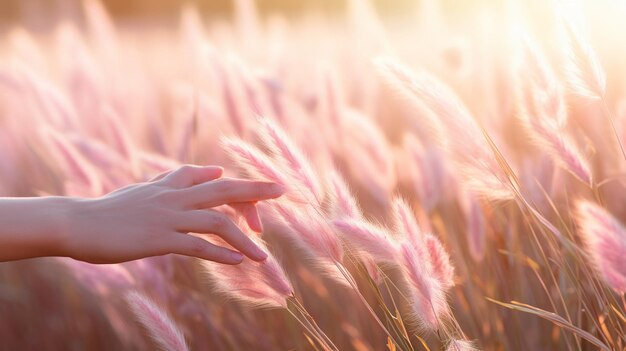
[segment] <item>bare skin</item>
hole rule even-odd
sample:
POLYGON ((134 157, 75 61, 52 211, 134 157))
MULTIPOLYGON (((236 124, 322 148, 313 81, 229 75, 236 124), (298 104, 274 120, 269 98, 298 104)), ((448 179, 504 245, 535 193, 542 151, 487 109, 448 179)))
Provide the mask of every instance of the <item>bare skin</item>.
POLYGON ((239 264, 243 259, 243 255, 257 261, 263 261, 268 255, 258 247, 226 216, 210 208, 228 204, 243 215, 251 229, 261 231, 261 223, 255 206, 256 202, 278 197, 284 192, 282 187, 273 183, 227 178, 221 178, 223 171, 220 167, 184 166, 174 171, 165 173, 148 182, 135 184, 119 189, 100 198, 89 199, 61 197, 19 198, 0 198, 0 261, 4 261, 47 256, 65 256, 92 263, 118 263, 151 256, 170 254, 180 254, 227 264, 239 264), (201 237, 206 234, 218 235, 234 247, 237 251, 214 245, 201 237))

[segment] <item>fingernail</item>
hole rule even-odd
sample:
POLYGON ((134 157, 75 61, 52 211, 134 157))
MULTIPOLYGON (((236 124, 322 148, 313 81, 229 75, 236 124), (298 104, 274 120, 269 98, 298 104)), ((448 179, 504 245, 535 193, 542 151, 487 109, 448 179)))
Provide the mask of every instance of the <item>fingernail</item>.
POLYGON ((280 194, 282 195, 285 191, 286 190, 284 186, 276 183, 273 183, 269 185, 268 189, 273 193, 280 194))
POLYGON ((241 262, 243 259, 243 255, 241 253, 232 251, 230 254, 233 261, 241 262))
POLYGON ((258 261, 262 261, 266 259, 267 259, 268 255, 267 253, 262 250, 262 249, 257 247, 255 250, 255 256, 257 257, 258 261))

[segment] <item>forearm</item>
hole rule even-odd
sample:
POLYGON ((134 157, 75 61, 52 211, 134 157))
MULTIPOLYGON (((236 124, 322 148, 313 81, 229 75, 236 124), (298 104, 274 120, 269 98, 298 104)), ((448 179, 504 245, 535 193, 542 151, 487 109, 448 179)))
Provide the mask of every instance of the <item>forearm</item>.
POLYGON ((46 256, 57 256, 64 255, 61 244, 67 228, 72 206, 76 205, 77 199, 62 197, 42 197, 40 198, 0 198, 0 261, 5 261, 46 256))

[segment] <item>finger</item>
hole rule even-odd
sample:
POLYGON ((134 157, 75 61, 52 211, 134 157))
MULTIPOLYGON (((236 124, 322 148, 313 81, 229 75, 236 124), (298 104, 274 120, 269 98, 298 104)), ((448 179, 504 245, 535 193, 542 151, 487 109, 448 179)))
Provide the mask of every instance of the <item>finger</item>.
POLYGON ((240 203, 232 203, 228 205, 236 210, 240 214, 244 217, 249 227, 253 230, 259 233, 263 231, 262 223, 257 209, 255 205, 257 202, 244 202, 240 203))
POLYGON ((158 181, 162 179, 166 176, 173 172, 175 170, 170 170, 163 172, 157 175, 148 181, 150 182, 154 182, 158 181))
POLYGON ((227 178, 223 178, 218 180, 197 185, 184 190, 185 192, 184 197, 189 206, 200 208, 208 208, 230 203, 245 202, 252 202, 280 197, 284 192, 284 187, 275 183, 227 178))
POLYGON ((175 188, 184 188, 214 180, 222 176, 224 169, 218 166, 205 166, 185 165, 166 175, 160 181, 162 183, 175 188))
POLYGON ((241 263, 243 259, 243 255, 240 253, 226 248, 215 245, 201 238, 190 235, 177 233, 172 235, 170 240, 166 242, 166 250, 171 253, 204 259, 220 263, 234 265, 241 263))
POLYGON ((261 261, 267 258, 267 254, 259 247, 232 221, 225 215, 216 211, 211 211, 195 210, 186 212, 181 217, 181 224, 177 226, 177 230, 181 232, 189 232, 209 234, 215 234, 219 236, 239 251, 253 260, 257 261, 261 261))

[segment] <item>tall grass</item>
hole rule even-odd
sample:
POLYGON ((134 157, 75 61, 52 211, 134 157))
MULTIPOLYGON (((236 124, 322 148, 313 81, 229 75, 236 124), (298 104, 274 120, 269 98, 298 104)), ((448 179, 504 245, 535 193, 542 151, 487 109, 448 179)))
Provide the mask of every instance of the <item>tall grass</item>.
MULTIPOLYGON (((626 262, 624 158, 621 154, 626 118, 616 106, 624 99, 623 72, 610 64, 616 57, 599 49, 620 39, 589 34, 578 4, 556 1, 552 4, 512 1, 506 6, 467 7, 475 16, 455 17, 455 11, 435 1, 422 1, 411 15, 380 17, 367 0, 350 0, 344 19, 319 17, 305 19, 260 16, 253 1, 236 1, 234 21, 210 20, 191 7, 181 9, 178 27, 160 22, 141 25, 113 20, 98 1, 84 1, 80 9, 54 21, 46 35, 18 23, 0 36, 0 191, 2 196, 57 195, 96 197, 133 182, 141 182, 186 163, 223 165, 227 175, 274 181, 287 190, 281 198, 258 204, 261 220, 251 228, 235 211, 218 207, 270 255, 266 261, 227 266, 172 255, 113 265, 90 265, 68 259, 47 258, 0 265, 0 338, 7 349, 153 349, 155 343, 166 349, 257 350, 290 349, 335 350, 514 350, 518 349, 623 350, 626 346, 626 262), (145 291, 157 304, 135 291, 145 291)), ((606 11, 606 4, 594 2, 585 6, 606 11)), ((219 237, 208 237, 210 241, 227 246, 219 237)))

